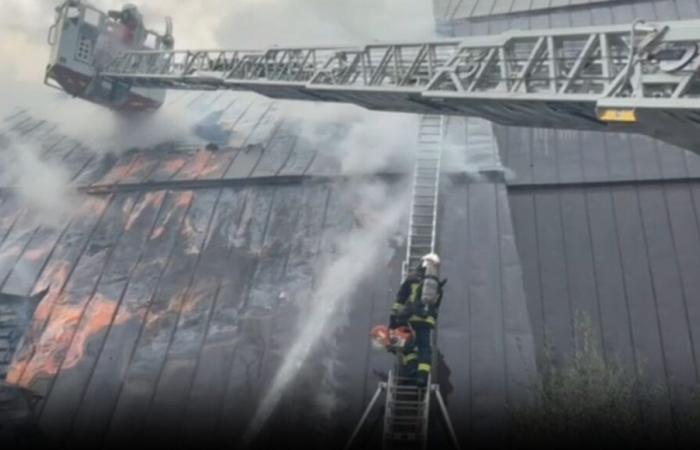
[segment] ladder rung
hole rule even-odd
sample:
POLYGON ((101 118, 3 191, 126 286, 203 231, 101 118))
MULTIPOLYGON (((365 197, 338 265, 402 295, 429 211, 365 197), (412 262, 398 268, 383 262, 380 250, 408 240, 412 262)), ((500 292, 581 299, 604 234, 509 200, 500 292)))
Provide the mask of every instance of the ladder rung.
POLYGON ((392 433, 393 437, 392 436, 392 441, 394 441, 394 443, 406 442, 412 442, 416 441, 420 438, 419 437, 418 433, 392 433))
POLYGON ((409 391, 407 390, 414 391, 418 391, 418 388, 414 385, 397 385, 389 387, 390 390, 394 390, 409 391))
POLYGON ((403 405, 424 405, 424 401, 420 400, 421 401, 416 401, 398 400, 394 400, 390 403, 394 404, 403 405))
POLYGON ((390 419, 391 423, 399 425, 412 424, 419 424, 423 422, 423 418, 419 416, 414 416, 416 417, 391 417, 390 419))

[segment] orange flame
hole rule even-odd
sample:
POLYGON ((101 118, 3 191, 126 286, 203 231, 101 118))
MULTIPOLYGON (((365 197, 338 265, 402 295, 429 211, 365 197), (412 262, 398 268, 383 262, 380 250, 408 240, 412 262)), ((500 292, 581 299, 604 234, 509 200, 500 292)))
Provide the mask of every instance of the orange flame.
POLYGON ((169 210, 168 211, 162 225, 155 228, 150 238, 151 239, 156 239, 162 236, 165 232, 166 228, 171 221, 175 213, 178 208, 187 208, 191 202, 195 194, 191 191, 185 191, 178 194, 174 202, 174 207, 169 210))
POLYGON ((131 162, 127 163, 121 162, 112 167, 112 169, 96 184, 113 184, 119 181, 125 177, 129 172, 131 166, 131 162))
POLYGON ((76 366, 85 354, 90 338, 100 333, 112 325, 120 325, 131 317, 128 313, 115 316, 117 306, 116 302, 97 293, 86 307, 85 303, 86 299, 78 304, 66 304, 65 297, 58 301, 51 318, 45 330, 41 335, 32 358, 25 366, 23 373, 20 378, 14 374, 11 381, 8 375, 8 381, 29 389, 38 378, 55 376, 61 370, 69 369, 76 366))
POLYGON ((42 248, 38 248, 27 250, 24 257, 32 262, 36 262, 42 259, 46 255, 50 252, 50 247, 44 247, 42 248))
POLYGON ((175 206, 182 208, 186 208, 191 202, 194 196, 194 195, 193 191, 185 191, 178 194, 175 201, 175 206))
POLYGON ((42 331, 58 298, 58 294, 66 283, 70 272, 70 266, 68 262, 62 260, 50 263, 48 267, 42 274, 33 291, 35 293, 46 287, 50 287, 50 291, 39 304, 35 310, 32 322, 25 336, 24 342, 16 354, 15 359, 9 368, 6 378, 7 382, 11 384, 18 384, 36 350, 36 343, 41 339, 42 331))
POLYGON ((124 176, 124 178, 127 178, 133 175, 133 174, 143 170, 145 166, 145 161, 143 155, 139 155, 138 157, 134 159, 124 176))
POLYGON ((164 168, 167 173, 174 174, 180 170, 185 164, 185 160, 182 158, 178 158, 166 162, 164 165, 164 168))
POLYGON ((147 207, 159 208, 165 196, 165 192, 163 191, 153 193, 147 193, 144 198, 140 203, 136 205, 134 209, 129 216, 125 226, 125 230, 129 231, 147 207))

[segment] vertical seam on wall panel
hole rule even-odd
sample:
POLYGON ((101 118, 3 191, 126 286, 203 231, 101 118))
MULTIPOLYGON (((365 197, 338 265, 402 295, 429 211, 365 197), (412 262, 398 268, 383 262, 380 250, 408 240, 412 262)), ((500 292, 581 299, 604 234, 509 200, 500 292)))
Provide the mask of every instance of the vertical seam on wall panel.
MULTIPOLYGON (((264 346, 262 354, 260 357, 260 364, 259 371, 261 380, 267 370, 269 361, 270 348, 273 342, 272 335, 272 329, 276 323, 276 319, 280 318, 275 316, 274 311, 270 314, 270 319, 267 325, 267 330, 264 330, 264 346)), ((282 280, 275 280, 275 285, 279 286, 283 281, 286 276, 287 264, 292 249, 290 245, 289 249, 286 253, 286 255, 282 256, 283 262, 282 275, 281 273, 282 280)), ((290 222, 294 224, 296 220, 295 229, 300 224, 298 223, 301 213, 301 208, 295 208, 292 214, 293 218, 290 222)), ((294 230, 289 234, 292 235, 294 230)))
POLYGON ((32 290, 34 289, 41 278, 41 276, 51 260, 56 249, 59 245, 66 233, 70 228, 73 222, 69 219, 52 247, 45 260, 42 264, 30 287, 30 292, 24 292, 28 295, 31 295, 32 290))
MULTIPOLYGON (((34 226, 34 228, 27 232, 32 234, 23 245, 15 260, 10 269, 5 276, 0 281, 0 292, 4 289, 5 285, 14 271, 17 265, 22 263, 21 262, 22 257, 25 253, 41 226, 34 226)), ((31 223, 29 226, 32 227, 31 223)))
MULTIPOLYGON (((506 314, 504 289, 503 262, 503 249, 501 219, 506 220, 506 217, 502 217, 501 210, 502 203, 501 198, 501 194, 498 183, 493 183, 495 196, 496 212, 496 230, 498 246, 498 272, 500 297, 503 351, 503 362, 505 385, 504 387, 505 391, 506 407, 510 406, 511 395, 508 356, 508 330, 506 324, 506 314)), ((503 195, 506 195, 504 190, 503 195)))
MULTIPOLYGON (((155 283, 154 289, 147 303, 145 312, 135 340, 124 369, 124 378, 120 380, 118 389, 115 396, 115 402, 111 410, 110 416, 102 433, 102 446, 103 448, 108 437, 111 426, 118 408, 124 386, 128 379, 131 366, 144 330, 146 326, 146 322, 153 303, 158 293, 163 276, 171 262, 174 251, 177 244, 175 239, 168 250, 168 255, 155 283)), ((189 202, 174 232, 177 233, 181 230, 189 214, 191 208, 197 199, 194 195, 189 202)), ((168 191, 168 194, 174 194, 174 191, 168 191)), ((173 205, 174 209, 177 206, 173 205)))
POLYGON ((182 301, 177 309, 173 329, 170 335, 164 351, 164 358, 158 369, 156 377, 148 403, 145 410, 144 420, 138 433, 143 433, 148 427, 153 407, 161 380, 164 369, 167 364, 169 355, 178 330, 181 322, 182 312, 193 285, 206 248, 208 238, 210 234, 210 230, 215 217, 218 204, 224 189, 219 189, 206 225, 195 263, 190 269, 191 275, 184 290, 178 295, 182 295, 182 301))
MULTIPOLYGON (((235 161, 240 152, 244 151, 243 148, 247 145, 249 140, 263 121, 275 104, 275 102, 273 101, 269 103, 247 135, 245 139, 241 142, 241 146, 239 150, 232 156, 229 162, 226 167, 222 173, 221 179, 225 178, 227 173, 235 163, 235 161)), ((241 115, 237 121, 232 125, 232 130, 252 106, 255 102, 254 100, 249 106, 241 115)))
POLYGON ((567 247, 567 235, 564 223, 564 213, 562 199, 562 192, 554 192, 553 195, 556 195, 556 198, 559 211, 559 225, 563 241, 562 251, 563 249, 563 263, 565 275, 564 280, 566 287, 566 291, 569 314, 569 323, 571 327, 571 333, 572 343, 575 349, 576 344, 575 327, 575 313, 572 300, 571 288, 570 271, 568 261, 569 253, 567 247))
MULTIPOLYGON (((51 378, 48 383, 48 387, 36 414, 36 418, 37 422, 43 418, 44 411, 52 392, 56 382, 60 375, 64 372, 63 365, 68 354, 73 345, 74 339, 78 333, 91 303, 94 297, 103 275, 111 261, 112 255, 124 232, 123 227, 117 231, 117 238, 112 242, 112 247, 107 252, 102 266, 82 308, 79 314, 78 320, 71 334, 66 348, 66 352, 60 359, 56 373, 51 378)), ((83 258, 86 248, 84 248, 77 260, 75 266, 77 267, 83 258)), ((132 212, 136 202, 134 202, 127 214, 132 212)), ((109 208, 105 208, 105 214, 106 214, 109 208)), ((69 285, 67 281, 65 286, 69 285)))
POLYGON ((543 340, 543 342, 546 349, 549 344, 549 336, 546 321, 546 316, 543 298, 544 298, 544 292, 542 274, 542 266, 540 248, 540 228, 538 223, 537 204, 537 194, 533 193, 529 195, 531 196, 533 215, 533 222, 535 234, 535 244, 537 265, 538 289, 539 293, 538 297, 538 301, 540 305, 541 325, 543 340))
MULTIPOLYGON (((92 303, 103 276, 111 263, 112 257, 124 234, 124 226, 117 230, 117 238, 113 240, 112 246, 107 252, 102 266, 100 269, 94 284, 89 293, 86 301, 80 312, 75 328, 72 332, 66 348, 66 352, 60 359, 56 373, 50 380, 42 403, 37 415, 37 421, 42 418, 47 403, 50 397, 57 380, 64 371, 63 365, 73 345, 75 337, 80 330, 89 308, 92 303)), ((125 214, 126 218, 134 210, 135 205, 139 202, 135 201, 125 214)), ((85 248, 76 262, 76 267, 79 265, 85 252, 85 248)), ((124 202, 129 201, 126 196, 124 202)), ((137 194, 140 197, 144 194, 137 194)), ((104 213, 107 214, 107 208, 104 213)))
MULTIPOLYGON (((472 296, 471 273, 468 273, 468 280, 469 278, 467 293, 467 317, 465 322, 469 324, 468 335, 468 359, 468 388, 465 393, 467 410, 468 424, 468 434, 471 434, 474 426, 472 396, 473 398, 473 369, 474 365, 472 360, 473 354, 473 337, 472 333, 473 329, 471 322, 472 316, 472 296)), ((468 248, 471 249, 472 241, 470 222, 471 216, 470 210, 471 200, 471 185, 468 183, 464 186, 467 191, 466 200, 466 218, 465 223, 467 235, 468 248)), ((467 266, 472 266, 470 261, 467 266)))
MULTIPOLYGON (((593 280, 595 285, 596 301, 595 305, 597 310, 598 329, 601 347, 600 346, 604 361, 607 361, 607 356, 605 344, 605 337, 603 329, 603 320, 601 302, 601 297, 596 260, 596 255, 594 242, 594 238, 592 230, 590 209, 589 202, 589 192, 585 191, 582 192, 584 202, 586 227, 590 244, 590 255, 591 259, 593 280)), ((579 153, 581 160, 582 177, 584 182, 588 181, 586 173, 586 168, 583 156, 583 132, 576 132, 579 153)))
MULTIPOLYGON (((96 230, 101 224, 111 206, 112 202, 114 201, 115 195, 109 195, 105 208, 87 233, 87 239, 85 240, 80 248, 75 261, 71 266, 69 271, 53 302, 51 304, 45 320, 44 320, 37 338, 37 344, 45 331, 52 317, 56 305, 74 272, 89 242, 92 238, 96 230)), ((28 359, 18 378, 20 383, 25 374, 27 368, 30 364, 36 353, 36 346, 34 346, 28 359)))
POLYGON ((300 139, 300 133, 294 135, 292 144, 288 152, 286 157, 282 163, 279 167, 274 173, 275 176, 278 176, 285 169, 287 164, 288 164, 291 157, 295 152, 300 139))
POLYGON ((273 129, 269 138, 266 145, 262 145, 261 151, 259 156, 255 163, 247 175, 246 178, 252 177, 258 166, 263 159, 267 152, 269 148, 273 146, 278 134, 283 125, 281 120, 273 118, 272 120, 276 120, 276 122, 273 126, 273 129))
MULTIPOLYGON (((193 387, 196 381, 201 361, 201 354, 208 341, 211 321, 222 294, 224 292, 223 283, 218 281, 214 299, 210 307, 204 333, 198 350, 192 378, 190 383, 182 412, 178 421, 178 429, 181 436, 185 428, 180 425, 187 415, 192 398, 193 387)), ((244 191, 243 199, 237 200, 241 203, 235 207, 240 207, 240 212, 235 219, 231 217, 232 221, 236 224, 235 228, 237 232, 241 224, 245 209, 247 200, 247 195, 243 189, 234 191, 237 197, 244 191)), ((230 263, 230 258, 236 249, 235 244, 226 253, 225 263, 230 263)), ((235 352, 235 345, 236 341, 234 337, 231 353, 231 363, 233 360, 233 355, 235 352)), ((227 373, 231 370, 231 366, 226 366, 223 372, 227 373)))
MULTIPOLYGON (((566 229, 564 225, 564 209, 562 201, 562 192, 555 192, 559 211, 559 221, 563 244, 562 248, 564 257, 563 262, 565 274, 565 278, 567 298, 569 309, 569 323, 571 327, 571 336, 574 350, 576 345, 575 326, 575 313, 573 305, 571 289, 570 270, 568 261, 569 253, 567 247, 566 229)), ((554 131, 551 139, 547 139, 547 141, 554 141, 554 145, 555 149, 554 154, 556 172, 556 179, 558 183, 562 182, 561 177, 558 147, 559 149, 559 132, 554 131)))
MULTIPOLYGON (((75 410, 72 415, 67 435, 69 436, 72 432, 87 391, 94 376, 95 371, 99 363, 100 357, 109 337, 114 321, 118 314, 130 284, 132 275, 139 265, 146 251, 146 245, 143 245, 138 257, 136 261, 128 272, 127 280, 123 288, 112 315, 103 340, 99 347, 95 361, 86 381, 83 386, 80 395, 80 399, 75 410)), ((146 240, 150 237, 155 229, 159 219, 164 210, 164 206, 166 202, 166 194, 164 191, 162 200, 146 236, 146 240)))
POLYGON ((609 195, 614 223, 613 233, 616 240, 618 256, 620 262, 621 278, 623 289, 626 312, 628 323, 628 329, 629 337, 632 348, 633 363, 636 370, 635 376, 639 374, 640 369, 637 356, 637 349, 632 328, 632 318, 627 282, 625 275, 625 267, 621 243, 618 218, 613 191, 613 188, 608 188, 609 195))
POLYGON ((668 364, 665 347, 665 343, 660 318, 658 304, 657 292, 651 265, 651 258, 649 252, 649 246, 647 232, 642 209, 639 188, 635 186, 635 190, 637 201, 637 209, 642 230, 642 234, 644 239, 644 250, 647 261, 647 268, 654 304, 656 321, 659 334, 664 372, 666 392, 669 400, 672 418, 676 416, 675 406, 671 396, 671 392, 670 379, 668 369, 668 364))
POLYGON ((667 186, 662 186, 662 193, 664 201, 664 205, 671 239, 674 252, 674 258, 673 258, 680 283, 680 290, 686 324, 688 328, 688 337, 690 345, 696 383, 698 379, 698 374, 697 359, 695 351, 695 346, 693 336, 693 332, 687 302, 688 304, 685 282, 678 258, 678 249, 677 240, 674 233, 671 216, 668 203, 667 186))
MULTIPOLYGON (((234 348, 231 358, 231 362, 226 374, 225 386, 222 395, 222 399, 217 416, 215 432, 218 433, 222 423, 226 402, 226 398, 231 385, 232 373, 235 366, 235 360, 237 353, 234 348)), ((260 267, 259 260, 255 268, 251 275, 249 280, 245 284, 245 291, 241 296, 241 305, 239 309, 239 315, 237 320, 242 320, 241 314, 244 314, 248 306, 251 291, 255 284, 256 276, 260 267)), ((270 200, 270 206, 266 214, 265 222, 261 236, 261 247, 264 245, 267 233, 268 225, 276 196, 277 189, 275 186, 272 190, 272 197, 270 200)), ((245 213, 245 205, 244 207, 241 218, 245 213)), ((260 195, 260 191, 256 191, 256 194, 260 195)), ((253 196, 251 189, 250 196, 253 196)), ((249 198, 248 201, 255 201, 249 198)), ((252 245, 250 250, 253 250, 252 245)))

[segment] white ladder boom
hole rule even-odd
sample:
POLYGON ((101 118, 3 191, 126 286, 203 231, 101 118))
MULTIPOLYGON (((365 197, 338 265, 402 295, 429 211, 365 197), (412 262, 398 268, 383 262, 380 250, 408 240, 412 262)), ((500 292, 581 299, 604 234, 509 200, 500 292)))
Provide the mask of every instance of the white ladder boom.
POLYGON ((513 30, 500 35, 410 43, 373 44, 358 48, 310 47, 273 48, 259 51, 223 50, 130 51, 117 56, 99 76, 109 80, 126 82, 133 86, 201 90, 229 89, 253 91, 272 98, 354 103, 373 110, 476 116, 507 125, 634 132, 650 135, 698 152, 700 132, 700 20, 659 22, 652 25, 637 20, 634 24, 530 31, 513 30))

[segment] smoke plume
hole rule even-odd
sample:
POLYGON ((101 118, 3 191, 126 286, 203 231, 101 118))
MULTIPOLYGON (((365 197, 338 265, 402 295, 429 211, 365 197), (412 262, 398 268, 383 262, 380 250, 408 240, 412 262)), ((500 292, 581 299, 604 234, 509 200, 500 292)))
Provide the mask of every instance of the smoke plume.
POLYGON ((77 193, 70 185, 69 173, 62 167, 48 162, 40 157, 42 150, 39 145, 19 139, 9 133, 4 143, 5 147, 0 154, 0 179, 5 187, 9 187, 18 197, 23 205, 35 214, 38 221, 46 226, 60 223, 75 212, 77 193))

